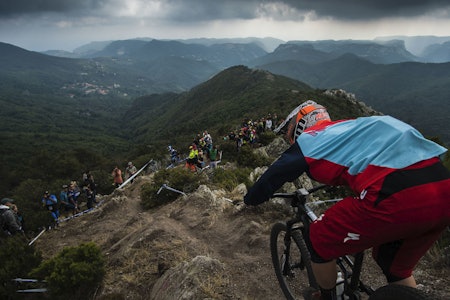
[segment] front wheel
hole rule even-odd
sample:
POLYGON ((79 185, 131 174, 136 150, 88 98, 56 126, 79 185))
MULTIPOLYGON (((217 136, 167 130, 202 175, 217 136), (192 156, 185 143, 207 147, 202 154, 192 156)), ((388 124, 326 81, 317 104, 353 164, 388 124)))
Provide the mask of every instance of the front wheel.
POLYGON ((290 238, 286 239, 286 232, 287 228, 285 223, 276 223, 272 228, 270 240, 270 244, 272 260, 277 279, 285 297, 290 300, 299 299, 303 298, 303 292, 310 288, 317 289, 317 285, 311 267, 311 261, 309 252, 303 239, 302 234, 299 229, 294 229, 290 238))
POLYGON ((369 300, 396 300, 400 299, 417 300, 423 300, 427 299, 431 300, 431 298, 426 295, 421 291, 415 288, 397 284, 389 284, 391 285, 384 286, 376 290, 369 298, 369 300))

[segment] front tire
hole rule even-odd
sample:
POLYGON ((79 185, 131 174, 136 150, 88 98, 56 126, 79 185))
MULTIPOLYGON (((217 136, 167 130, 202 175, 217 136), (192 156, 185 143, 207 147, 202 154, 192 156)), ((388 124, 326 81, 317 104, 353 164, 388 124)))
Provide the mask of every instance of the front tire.
POLYGON ((303 295, 303 291, 310 289, 317 289, 317 285, 312 272, 310 255, 301 233, 299 229, 293 229, 290 241, 287 244, 290 249, 286 249, 285 237, 287 228, 285 223, 276 223, 272 228, 270 240, 270 244, 272 260, 277 279, 285 297, 290 300, 302 299, 303 295))

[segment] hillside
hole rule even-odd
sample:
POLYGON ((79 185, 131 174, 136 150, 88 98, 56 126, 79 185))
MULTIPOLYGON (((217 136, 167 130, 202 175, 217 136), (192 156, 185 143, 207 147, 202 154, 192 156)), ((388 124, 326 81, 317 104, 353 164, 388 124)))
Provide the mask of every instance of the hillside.
MULTIPOLYGON (((284 205, 272 203, 267 203, 258 207, 245 207, 241 201, 246 191, 244 186, 238 186, 232 192, 216 189, 210 184, 201 186, 195 191, 179 197, 173 202, 159 208, 144 212, 140 205, 140 186, 152 182, 153 173, 140 177, 131 185, 99 198, 103 204, 90 213, 61 224, 56 230, 48 231, 37 240, 36 247, 42 251, 47 259, 68 246, 76 246, 83 242, 94 241, 100 246, 107 262, 107 273, 101 288, 96 292, 96 299, 193 299, 242 299, 251 300, 268 299, 272 300, 283 299, 272 268, 269 247, 270 226, 276 221, 286 219, 290 214, 284 205), (237 204, 232 204, 231 200, 237 200, 237 204)), ((419 265, 416 274, 421 289, 438 293, 440 300, 450 296, 450 288, 447 281, 449 270, 432 269, 425 258, 419 265)), ((375 287, 383 284, 383 277, 368 255, 366 261, 367 282, 375 287)))
POLYGON ((124 118, 129 120, 127 132, 137 144, 151 140, 154 146, 157 142, 175 144, 177 148, 185 147, 198 131, 207 130, 213 132, 215 136, 225 136, 246 118, 257 119, 271 113, 275 113, 282 117, 286 115, 301 102, 310 99, 315 99, 328 108, 331 115, 337 118, 349 118, 361 115, 361 104, 325 94, 320 90, 316 90, 302 82, 283 76, 275 75, 267 71, 249 68, 241 65, 228 68, 187 92, 179 94, 151 95, 138 98, 126 113, 124 118))
MULTIPOLYGON (((259 68, 306 83, 312 88, 327 89, 344 89, 377 110, 395 116, 417 127, 430 136, 439 136, 446 144, 450 144, 450 137, 445 125, 446 117, 450 112, 448 99, 449 63, 411 63, 417 59, 405 48, 405 43, 399 39, 386 41, 294 41, 280 45, 272 52, 267 52, 262 45, 263 40, 234 41, 208 39, 204 40, 173 41, 144 39, 114 41, 92 45, 75 59, 52 56, 26 50, 0 42, 0 61, 2 65, 0 72, 0 125, 11 124, 27 114, 25 123, 40 123, 41 108, 43 112, 54 110, 53 103, 59 103, 55 110, 67 113, 73 105, 78 115, 97 114, 106 109, 113 116, 128 110, 130 104, 136 97, 168 93, 184 93, 204 83, 227 68, 239 65, 259 68), (427 111, 415 109, 418 105, 427 111), (430 114, 434 118, 423 118, 430 114)), ((446 51, 446 44, 436 45, 429 56, 446 51)), ((79 125, 71 114, 67 123, 75 122, 74 126, 79 125)), ((140 135, 138 141, 154 137, 140 135)), ((213 112, 223 113, 220 107, 213 112)), ((112 122, 120 122, 120 116, 112 122)), ((251 98, 253 107, 258 106, 251 98)), ((213 91, 215 97, 222 97, 213 91)), ((61 128, 60 123, 53 128, 61 128)), ((127 128, 131 133, 135 128, 127 128)))

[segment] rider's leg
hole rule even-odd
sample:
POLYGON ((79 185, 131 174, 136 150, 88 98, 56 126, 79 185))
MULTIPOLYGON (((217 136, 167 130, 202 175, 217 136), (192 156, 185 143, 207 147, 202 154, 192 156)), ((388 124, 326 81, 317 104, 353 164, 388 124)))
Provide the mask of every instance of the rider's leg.
POLYGON ((316 263, 312 262, 312 268, 317 282, 321 288, 326 289, 331 289, 335 287, 336 283, 337 275, 336 266, 336 262, 337 261, 333 260, 328 262, 322 263, 316 263))
POLYGON ((317 282, 320 288, 320 298, 318 299, 325 300, 332 300, 337 299, 336 294, 336 281, 337 277, 336 266, 336 260, 331 261, 322 263, 316 263, 312 262, 312 268, 317 282))
POLYGON ((416 288, 416 281, 412 274, 413 270, 420 259, 431 246, 445 228, 446 227, 435 230, 432 230, 425 234, 412 238, 383 244, 377 247, 372 247, 372 253, 373 257, 382 270, 386 277, 387 281, 391 284, 399 284, 416 288))
POLYGON ((313 293, 305 297, 305 299, 311 299, 332 300, 336 299, 336 285, 337 275, 336 264, 336 260, 325 260, 318 255, 314 249, 309 238, 310 234, 305 234, 305 241, 311 255, 311 266, 315 277, 318 284, 320 288, 320 294, 316 291, 308 291, 313 293))

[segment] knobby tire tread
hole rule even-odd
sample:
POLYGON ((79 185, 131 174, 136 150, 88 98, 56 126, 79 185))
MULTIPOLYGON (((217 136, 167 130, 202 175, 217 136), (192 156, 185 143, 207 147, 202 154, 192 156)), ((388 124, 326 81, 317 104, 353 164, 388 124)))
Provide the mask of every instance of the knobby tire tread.
POLYGON ((298 247, 302 256, 305 267, 307 271, 309 283, 309 286, 318 289, 318 287, 317 283, 313 274, 311 263, 311 257, 308 249, 302 235, 300 231, 297 230, 292 233, 292 236, 298 247))

